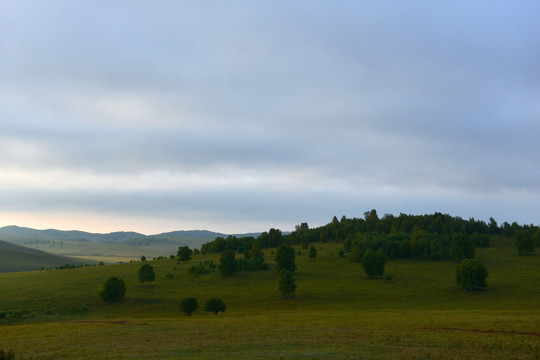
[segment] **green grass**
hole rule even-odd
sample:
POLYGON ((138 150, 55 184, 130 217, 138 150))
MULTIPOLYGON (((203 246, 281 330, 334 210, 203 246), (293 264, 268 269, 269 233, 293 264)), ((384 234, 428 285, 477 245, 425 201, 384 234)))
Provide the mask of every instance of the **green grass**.
POLYGON ((318 258, 309 260, 307 251, 297 258, 297 295, 291 299, 283 299, 278 292, 278 275, 269 250, 264 251, 272 270, 256 272, 242 272, 230 278, 223 278, 216 272, 204 275, 189 275, 186 269, 205 260, 219 261, 218 255, 194 256, 192 261, 178 265, 170 259, 150 261, 157 275, 156 280, 148 287, 138 283, 137 272, 142 263, 135 263, 74 269, 22 273, 0 274, 0 311, 23 311, 25 319, 0 319, 0 349, 13 349, 17 353, 35 359, 214 359, 327 359, 523 359, 540 358, 540 256, 517 256, 515 249, 504 247, 477 249, 477 257, 490 271, 487 290, 478 292, 465 292, 454 284, 456 263, 403 260, 387 262, 386 271, 394 280, 368 279, 363 273, 361 265, 337 256, 340 244, 317 244, 318 258), (127 290, 126 299, 118 304, 104 305, 98 295, 102 285, 109 276, 118 276, 126 281, 127 290), (227 305, 226 313, 215 316, 202 310, 205 301, 213 297, 222 297, 227 305), (184 316, 179 309, 179 300, 194 295, 199 301, 199 309, 190 317, 184 316), (172 280, 166 277, 167 273, 175 274, 172 280))

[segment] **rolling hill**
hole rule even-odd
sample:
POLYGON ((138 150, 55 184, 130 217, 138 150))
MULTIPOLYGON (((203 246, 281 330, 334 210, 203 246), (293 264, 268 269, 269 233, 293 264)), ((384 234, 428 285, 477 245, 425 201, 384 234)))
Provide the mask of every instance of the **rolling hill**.
POLYGON ((77 259, 51 254, 43 251, 22 246, 3 241, 0 241, 0 272, 4 272, 23 271, 53 268, 59 266, 67 264, 81 265, 89 263, 91 261, 84 261, 77 259))

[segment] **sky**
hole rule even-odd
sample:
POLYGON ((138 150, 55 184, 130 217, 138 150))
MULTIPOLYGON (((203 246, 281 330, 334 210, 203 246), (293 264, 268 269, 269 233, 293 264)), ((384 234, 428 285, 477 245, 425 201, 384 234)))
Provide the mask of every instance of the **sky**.
POLYGON ((330 222, 333 216, 360 217, 373 208, 381 215, 446 213, 464 218, 540 224, 540 4, 537 0, 509 1, 326 1, 274 1, 0 0, 0 224, 97 232, 134 231, 150 234, 176 230, 204 229, 229 233, 255 232, 276 228, 286 231, 305 221, 313 228, 330 222))

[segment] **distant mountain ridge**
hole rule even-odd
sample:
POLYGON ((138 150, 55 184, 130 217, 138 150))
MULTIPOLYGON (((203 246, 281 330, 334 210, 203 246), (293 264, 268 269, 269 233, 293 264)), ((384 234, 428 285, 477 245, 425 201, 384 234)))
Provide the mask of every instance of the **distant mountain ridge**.
MULTIPOLYGON (((0 228, 0 239, 15 243, 23 243, 34 240, 39 240, 60 241, 64 240, 87 241, 101 243, 122 243, 136 245, 146 245, 162 243, 171 244, 187 244, 193 246, 199 246, 205 242, 214 240, 217 237, 226 237, 230 235, 206 230, 181 230, 152 235, 146 235, 135 232, 113 232, 104 234, 87 232, 75 230, 67 231, 53 229, 41 230, 11 225, 0 228)), ((250 236, 258 237, 261 233, 251 233, 247 234, 235 234, 237 237, 250 236)))

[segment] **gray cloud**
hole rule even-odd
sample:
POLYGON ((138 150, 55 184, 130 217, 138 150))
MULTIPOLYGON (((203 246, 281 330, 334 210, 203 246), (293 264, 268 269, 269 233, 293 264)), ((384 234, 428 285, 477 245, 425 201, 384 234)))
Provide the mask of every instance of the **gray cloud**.
POLYGON ((5 175, 0 180, 4 212, 53 208, 126 214, 137 208, 151 217, 205 216, 211 221, 289 223, 304 216, 317 222, 337 214, 357 216, 369 208, 385 208, 388 213, 443 211, 489 217, 490 210, 507 219, 531 219, 523 209, 535 212, 528 199, 540 199, 538 152, 540 76, 540 47, 538 18, 540 7, 534 2, 477 4, 463 1, 443 5, 423 0, 411 3, 323 2, 267 3, 175 2, 86 2, 57 1, 47 5, 38 2, 0 3, 0 163, 5 175), (120 190, 127 181, 130 192, 120 190))

